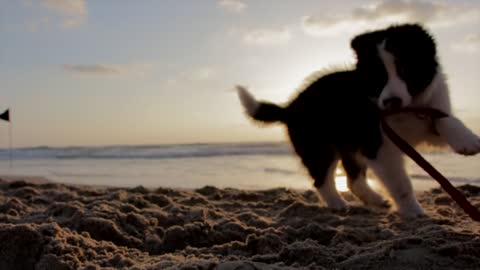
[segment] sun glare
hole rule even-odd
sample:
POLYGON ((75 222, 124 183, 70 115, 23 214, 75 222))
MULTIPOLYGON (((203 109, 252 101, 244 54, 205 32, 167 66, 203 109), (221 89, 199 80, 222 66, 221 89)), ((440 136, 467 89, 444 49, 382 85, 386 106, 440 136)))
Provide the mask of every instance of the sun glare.
POLYGON ((347 177, 345 176, 339 176, 337 175, 335 179, 336 185, 336 189, 339 191, 344 192, 349 190, 347 184, 347 177))
MULTIPOLYGON (((347 182, 347 178, 344 174, 343 170, 341 168, 337 168, 335 172, 336 172, 335 180, 336 188, 338 191, 343 192, 349 191, 349 190, 347 182)), ((379 185, 378 184, 375 180, 368 178, 367 181, 368 185, 373 189, 379 191, 380 189, 379 185)))

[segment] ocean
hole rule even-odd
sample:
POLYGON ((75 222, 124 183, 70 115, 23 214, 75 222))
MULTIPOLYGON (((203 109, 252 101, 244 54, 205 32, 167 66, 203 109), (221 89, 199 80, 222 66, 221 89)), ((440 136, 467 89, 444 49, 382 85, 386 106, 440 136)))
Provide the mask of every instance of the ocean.
MULTIPOLYGON (((197 188, 209 185, 225 188, 227 187, 245 189, 263 189, 281 187, 297 189, 311 189, 311 180, 299 160, 293 153, 289 145, 284 143, 240 143, 238 144, 201 144, 81 147, 49 147, 19 148, 12 150, 13 161, 10 166, 8 149, 0 149, 0 175, 7 176, 43 177, 53 181, 72 184, 129 187, 141 185, 147 187, 197 188)), ((436 152, 423 155, 455 185, 467 183, 480 185, 480 156, 466 157, 446 152, 436 152)), ((412 161, 408 160, 407 166, 416 190, 424 190, 440 186, 412 161)), ((345 177, 342 170, 337 169, 337 188, 345 189, 345 177)), ((370 176, 372 185, 375 185, 374 176, 370 176)))

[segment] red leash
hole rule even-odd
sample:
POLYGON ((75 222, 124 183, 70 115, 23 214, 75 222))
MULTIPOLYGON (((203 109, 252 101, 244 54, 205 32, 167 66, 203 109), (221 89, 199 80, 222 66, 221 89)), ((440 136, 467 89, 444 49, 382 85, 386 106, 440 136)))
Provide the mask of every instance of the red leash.
POLYGON ((381 124, 384 131, 391 141, 413 160, 441 185, 441 186, 455 201, 473 220, 480 222, 480 211, 470 203, 462 193, 457 189, 438 171, 426 160, 411 146, 404 140, 390 127, 386 121, 386 117, 401 112, 409 112, 435 119, 446 117, 448 117, 447 114, 439 110, 431 108, 405 108, 401 109, 382 113, 384 117, 381 117, 381 124))

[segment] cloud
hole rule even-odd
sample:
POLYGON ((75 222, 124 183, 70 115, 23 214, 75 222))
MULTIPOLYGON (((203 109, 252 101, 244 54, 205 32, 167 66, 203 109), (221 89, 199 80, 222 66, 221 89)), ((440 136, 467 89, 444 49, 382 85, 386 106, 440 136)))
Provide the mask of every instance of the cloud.
POLYGON ((245 44, 252 45, 266 46, 271 45, 282 44, 286 43, 291 40, 292 35, 290 31, 286 28, 276 29, 269 29, 263 28, 265 29, 257 29, 243 32, 243 41, 245 44))
POLYGON ((350 13, 333 15, 312 15, 304 16, 301 21, 302 28, 306 34, 313 36, 324 36, 355 32, 369 28, 384 27, 386 24, 408 22, 421 22, 433 27, 438 26, 448 26, 457 23, 477 21, 480 17, 480 6, 464 6, 456 4, 437 1, 433 2, 406 0, 382 0, 382 1, 362 7, 353 9, 350 13))
POLYGON ((87 11, 86 4, 85 0, 42 0, 42 5, 46 8, 54 11, 58 14, 63 17, 62 26, 68 28, 77 26, 85 23, 87 19, 87 11))
POLYGON ((480 33, 468 35, 462 40, 457 42, 452 45, 452 48, 457 51, 467 53, 475 53, 480 52, 480 33))
POLYGON ((44 29, 60 26, 62 28, 72 28, 77 27, 86 23, 88 19, 88 16, 86 0, 23 0, 19 2, 25 10, 27 11, 19 16, 24 18, 23 27, 27 30, 34 32, 44 29))
POLYGON ((109 75, 113 76, 120 75, 132 75, 142 77, 150 73, 152 70, 153 65, 148 63, 133 63, 129 64, 122 64, 118 65, 106 64, 67 64, 63 66, 64 70, 68 72, 84 75, 101 76, 105 76, 109 75))
POLYGON ((362 29, 366 27, 366 23, 361 23, 355 22, 349 19, 337 17, 319 16, 315 16, 310 15, 304 16, 301 20, 301 26, 304 33, 310 36, 316 37, 333 36, 340 35, 346 33, 353 33, 358 32, 362 29))
POLYGON ((246 9, 247 5, 246 3, 241 0, 221 0, 217 2, 220 7, 226 10, 233 12, 237 12, 237 13, 241 12, 246 9))
POLYGON ((70 72, 85 74, 90 75, 102 75, 117 74, 122 72, 119 68, 112 66, 99 64, 87 65, 72 65, 66 64, 68 65, 64 65, 64 69, 70 72))
POLYGON ((212 79, 216 76, 217 73, 215 69, 211 67, 205 66, 204 67, 200 67, 198 68, 193 70, 188 76, 190 79, 190 80, 197 81, 206 81, 212 79))
POLYGON ((212 82, 214 78, 218 77, 218 71, 214 67, 208 66, 201 66, 192 69, 189 71, 181 72, 176 76, 174 76, 167 80, 166 84, 170 87, 178 86, 187 83, 203 83, 212 82))

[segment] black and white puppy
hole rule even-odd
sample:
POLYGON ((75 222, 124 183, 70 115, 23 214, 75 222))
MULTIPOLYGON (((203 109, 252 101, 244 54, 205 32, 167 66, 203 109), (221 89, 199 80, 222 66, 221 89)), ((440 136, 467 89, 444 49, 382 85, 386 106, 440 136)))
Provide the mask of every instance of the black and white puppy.
POLYGON ((329 207, 341 209, 347 206, 335 188, 334 174, 337 163, 340 159, 347 175, 348 185, 351 191, 367 205, 385 206, 385 200, 368 186, 366 179, 366 171, 369 167, 381 181, 395 204, 397 210, 402 216, 411 217, 423 215, 423 211, 416 198, 411 183, 404 166, 403 153, 384 135, 379 122, 379 110, 385 110, 404 107, 426 107, 439 109, 451 116, 433 121, 408 113, 403 113, 389 117, 389 123, 402 137, 415 146, 425 143, 438 146, 448 145, 459 154, 472 155, 480 152, 480 139, 452 114, 447 82, 437 59, 436 46, 432 37, 422 26, 415 24, 404 24, 377 31, 364 33, 355 37, 351 42, 351 46, 355 52, 357 59, 356 65, 352 69, 321 74, 306 84, 296 97, 284 107, 267 102, 259 102, 243 87, 237 86, 239 97, 247 113, 251 118, 266 123, 280 122, 285 124, 293 147, 314 180, 314 185, 325 202, 329 207))

